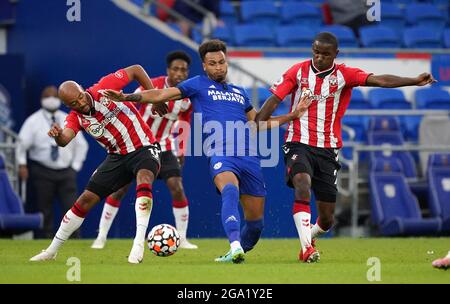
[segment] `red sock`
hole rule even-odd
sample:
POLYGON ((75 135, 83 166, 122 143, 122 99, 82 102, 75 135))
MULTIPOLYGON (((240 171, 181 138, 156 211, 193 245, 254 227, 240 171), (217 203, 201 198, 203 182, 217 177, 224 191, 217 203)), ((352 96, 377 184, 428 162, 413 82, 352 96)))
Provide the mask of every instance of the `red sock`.
POLYGON ((292 213, 295 214, 299 212, 304 212, 311 213, 310 208, 310 202, 308 201, 299 200, 295 200, 293 206, 292 213))
POLYGON ((172 203, 173 208, 183 208, 188 206, 188 200, 186 199, 183 201, 179 201, 173 200, 172 203))
POLYGON ((105 203, 117 208, 121 207, 120 206, 120 202, 121 204, 120 200, 115 199, 111 196, 108 196, 106 199, 105 203))
POLYGON ((79 217, 84 218, 88 212, 82 208, 78 202, 75 202, 71 209, 72 212, 79 217))
POLYGON ((147 197, 152 198, 152 185, 150 184, 143 183, 138 185, 137 184, 136 190, 137 198, 142 197, 147 197))

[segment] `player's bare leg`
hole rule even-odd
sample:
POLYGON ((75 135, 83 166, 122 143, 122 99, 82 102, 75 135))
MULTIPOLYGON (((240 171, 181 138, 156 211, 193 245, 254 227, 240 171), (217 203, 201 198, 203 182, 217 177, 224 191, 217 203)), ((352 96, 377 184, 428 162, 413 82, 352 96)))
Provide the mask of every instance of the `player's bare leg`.
POLYGON ((129 255, 128 260, 129 263, 136 264, 142 262, 144 255, 145 238, 153 203, 152 194, 152 184, 155 178, 154 174, 149 170, 145 169, 141 169, 137 172, 136 183, 137 181, 136 194, 137 196, 135 205, 136 219, 136 235, 133 242, 133 246, 129 255))
POLYGON ((173 202, 172 201, 173 212, 175 220, 176 228, 179 233, 180 237, 180 244, 179 248, 190 249, 197 249, 198 246, 190 243, 187 239, 187 232, 189 220, 189 210, 188 201, 184 191, 181 177, 175 176, 167 179, 166 183, 171 194, 173 202))
POLYGON ((244 253, 250 251, 256 244, 260 238, 264 225, 264 215, 265 197, 261 197, 249 195, 241 195, 241 205, 244 211, 245 223, 241 231, 241 243, 244 253))
POLYGON ((331 202, 317 201, 316 204, 318 212, 318 217, 316 223, 312 227, 311 231, 311 235, 313 242, 319 236, 328 232, 332 228, 334 221, 335 202, 331 202))
POLYGON ((234 172, 226 171, 215 176, 214 181, 217 188, 221 193, 222 199, 222 209, 221 214, 223 226, 229 240, 231 249, 226 255, 214 260, 218 262, 225 262, 242 263, 245 259, 245 255, 240 242, 240 217, 238 208, 239 204, 239 182, 234 172))
POLYGON ((59 228, 54 237, 50 246, 39 254, 31 258, 30 261, 38 261, 51 260, 56 258, 57 253, 59 249, 70 236, 70 235, 80 227, 83 222, 86 215, 94 205, 100 201, 100 197, 92 192, 85 190, 77 200, 73 206, 64 216, 62 220, 59 228))
POLYGON ((124 186, 120 189, 108 196, 105 201, 101 217, 100 219, 98 236, 91 246, 91 248, 96 249, 102 249, 105 247, 108 233, 115 218, 119 209, 121 201, 128 191, 130 184, 124 186))
POLYGON ((319 254, 312 245, 311 240, 311 227, 310 223, 311 217, 310 205, 311 191, 311 178, 309 174, 305 173, 298 173, 293 177, 292 181, 295 191, 295 201, 293 205, 293 216, 294 220, 300 240, 301 248, 299 255, 299 260, 306 262, 317 262, 320 258, 319 254))

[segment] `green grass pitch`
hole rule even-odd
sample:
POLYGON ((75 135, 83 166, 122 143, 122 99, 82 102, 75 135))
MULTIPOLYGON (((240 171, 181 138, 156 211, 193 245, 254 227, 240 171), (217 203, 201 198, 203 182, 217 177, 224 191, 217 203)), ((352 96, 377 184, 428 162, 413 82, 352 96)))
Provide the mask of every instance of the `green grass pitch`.
POLYGON ((215 257, 225 253, 228 247, 226 239, 191 239, 200 246, 198 250, 179 250, 175 255, 163 258, 155 256, 147 249, 143 263, 136 265, 127 264, 127 257, 133 240, 109 240, 104 250, 90 249, 91 240, 69 240, 60 251, 55 261, 41 262, 29 262, 28 259, 49 245, 49 240, 27 241, 0 240, 0 283, 73 283, 66 279, 66 274, 72 265, 65 265, 70 257, 77 257, 80 261, 80 283, 234 283, 270 283, 274 284, 293 283, 450 283, 450 272, 431 268, 431 261, 446 254, 450 248, 450 238, 370 238, 358 239, 335 238, 331 239, 319 239, 317 243, 321 256, 320 262, 315 264, 300 263, 297 258, 299 244, 297 239, 262 239, 253 251, 248 253, 244 264, 219 264, 213 261, 215 257), (368 281, 367 273, 374 273, 367 261, 371 256, 380 260, 380 281, 368 281))

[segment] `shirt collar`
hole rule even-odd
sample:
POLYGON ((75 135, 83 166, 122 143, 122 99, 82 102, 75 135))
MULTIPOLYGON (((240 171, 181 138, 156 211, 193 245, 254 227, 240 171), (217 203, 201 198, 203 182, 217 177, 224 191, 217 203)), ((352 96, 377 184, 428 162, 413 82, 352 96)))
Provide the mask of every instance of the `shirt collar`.
POLYGON ((311 67, 312 71, 316 74, 317 77, 322 78, 323 78, 330 74, 334 71, 336 65, 333 63, 332 67, 331 67, 328 69, 323 71, 319 71, 315 66, 314 67, 313 60, 311 60, 311 67))

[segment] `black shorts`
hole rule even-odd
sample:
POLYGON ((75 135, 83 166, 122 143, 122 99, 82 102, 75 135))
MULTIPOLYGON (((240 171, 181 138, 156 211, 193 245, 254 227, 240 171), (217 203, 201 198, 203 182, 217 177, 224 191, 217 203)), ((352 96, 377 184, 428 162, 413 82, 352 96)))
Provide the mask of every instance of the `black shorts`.
POLYGON ((158 179, 162 179, 165 181, 170 178, 173 177, 180 177, 181 175, 181 168, 179 162, 177 158, 173 153, 172 151, 166 151, 161 153, 161 168, 158 177, 158 179))
POLYGON ((157 176, 160 168, 160 159, 161 153, 159 144, 152 145, 143 147, 126 155, 113 154, 109 154, 103 163, 95 170, 90 179, 86 188, 88 190, 98 195, 102 199, 115 192, 132 181, 136 176, 138 171, 142 169, 146 169, 151 171, 155 177, 157 176))
POLYGON ((284 154, 284 158, 286 167, 286 182, 289 187, 293 188, 292 178, 299 173, 306 173, 311 176, 311 187, 317 200, 327 202, 336 202, 337 192, 337 173, 341 167, 338 161, 338 149, 328 148, 319 148, 310 146, 297 142, 288 142, 282 146, 284 154))

